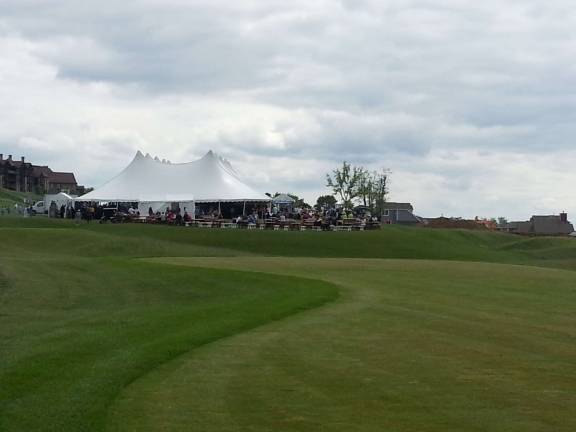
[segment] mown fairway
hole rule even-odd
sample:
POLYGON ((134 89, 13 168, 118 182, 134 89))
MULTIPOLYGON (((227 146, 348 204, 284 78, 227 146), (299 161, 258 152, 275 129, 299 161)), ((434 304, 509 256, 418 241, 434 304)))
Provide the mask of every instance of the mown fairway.
POLYGON ((9 229, 0 229, 2 241, 0 265, 0 431, 105 431, 107 413, 120 391, 130 383, 164 363, 197 347, 323 303, 336 297, 336 288, 324 282, 243 272, 202 269, 189 270, 170 266, 135 262, 126 256, 152 256, 172 251, 190 254, 216 254, 212 249, 178 246, 156 241, 121 239, 85 231, 61 229, 9 229))
POLYGON ((53 221, 0 219, 0 430, 239 431, 576 431, 576 272, 527 266, 574 268, 576 241, 557 239, 529 239, 482 233, 391 228, 377 233, 300 233, 209 231, 139 226, 73 226, 53 221))

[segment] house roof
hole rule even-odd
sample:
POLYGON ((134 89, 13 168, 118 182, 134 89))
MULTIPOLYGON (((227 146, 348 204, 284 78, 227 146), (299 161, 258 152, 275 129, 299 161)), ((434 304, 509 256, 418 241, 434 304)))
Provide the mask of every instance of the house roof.
POLYGON ((33 166, 33 172, 34 176, 38 177, 43 176, 48 178, 49 182, 53 183, 64 184, 77 184, 74 173, 64 172, 57 172, 53 171, 47 166, 33 166))
POLYGON ((42 175, 48 178, 53 171, 47 166, 37 166, 33 165, 33 174, 38 177, 42 175))
POLYGON ((573 233, 574 229, 572 224, 568 222, 563 222, 559 216, 555 215, 551 215, 547 216, 533 216, 531 220, 533 227, 533 232, 539 234, 568 234, 573 233))
POLYGON ((23 162, 20 160, 6 159, 4 159, 0 161, 0 164, 6 164, 11 165, 17 167, 21 167, 22 165, 30 167, 31 165, 31 163, 27 162, 23 162))
POLYGON ((75 184, 77 183, 75 177, 73 173, 63 172, 52 172, 48 177, 50 182, 52 183, 67 184, 75 184))
POLYGON ((408 203, 407 203, 386 202, 385 204, 384 202, 384 209, 387 210, 406 210, 412 212, 413 210, 413 206, 409 203, 408 203))

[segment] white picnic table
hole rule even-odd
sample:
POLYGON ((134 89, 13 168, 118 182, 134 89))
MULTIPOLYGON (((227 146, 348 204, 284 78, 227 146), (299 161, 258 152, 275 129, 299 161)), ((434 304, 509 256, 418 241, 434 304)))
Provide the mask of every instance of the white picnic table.
POLYGON ((238 225, 235 223, 221 223, 220 226, 221 228, 228 229, 234 229, 238 228, 238 225))

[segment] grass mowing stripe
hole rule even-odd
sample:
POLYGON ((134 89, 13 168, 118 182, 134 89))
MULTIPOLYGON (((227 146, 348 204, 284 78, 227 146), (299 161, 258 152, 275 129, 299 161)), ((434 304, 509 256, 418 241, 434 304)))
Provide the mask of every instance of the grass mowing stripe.
POLYGON ((421 261, 271 258, 258 259, 242 258, 230 259, 184 258, 170 261, 181 264, 248 269, 320 278, 344 286, 341 300, 314 311, 206 347, 193 355, 165 365, 125 390, 114 411, 109 430, 226 432, 239 430, 304 432, 309 430, 338 431, 366 431, 393 430, 430 432, 490 431, 495 432, 572 432, 576 427, 576 419, 568 414, 576 410, 575 337, 576 274, 568 271, 490 264, 421 261))
MULTIPOLYGON (((86 224, 76 227, 68 220, 41 218, 5 218, 0 218, 0 227, 34 228, 47 227, 62 229, 68 238, 78 237, 87 239, 110 238, 118 242, 118 246, 110 249, 110 255, 123 256, 154 256, 153 249, 156 242, 159 250, 158 256, 199 256, 194 251, 204 248, 225 249, 228 255, 250 254, 279 256, 426 259, 496 262, 547 266, 574 269, 576 265, 576 240, 563 238, 523 238, 510 234, 476 231, 412 228, 388 226, 379 231, 330 233, 245 230, 204 230, 180 227, 156 226, 141 224, 86 224), (80 234, 79 231, 91 232, 92 235, 80 234)), ((31 251, 38 247, 30 238, 35 236, 40 240, 43 234, 36 232, 29 235, 26 245, 31 251)), ((95 248, 94 252, 77 247, 81 253, 95 256, 106 251, 101 248, 95 248)), ((59 244, 67 244, 64 240, 52 239, 59 244)))
POLYGON ((336 287, 326 283, 295 278, 206 269, 185 269, 169 266, 113 260, 68 259, 65 263, 1 261, 13 286, 2 302, 0 329, 3 355, 0 359, 0 429, 4 431, 96 431, 102 429, 107 408, 122 388, 157 366, 201 345, 326 302, 336 297, 336 287), (30 284, 25 270, 27 265, 37 266, 41 281, 30 284), (67 268, 67 281, 57 277, 67 268))
MULTIPOLYGON (((527 267, 429 260, 480 261, 574 267, 575 241, 560 239, 523 239, 509 235, 453 230, 432 230, 389 227, 377 232, 355 233, 260 232, 192 229, 138 225, 84 225, 78 228, 66 221, 0 218, 0 268, 8 282, 0 298, 0 378, 14 397, 0 401, 0 430, 96 430, 103 428, 111 401, 118 430, 185 430, 224 431, 229 430, 340 431, 344 430, 493 431, 575 431, 573 418, 562 413, 575 411, 574 340, 575 273, 527 267), (341 300, 309 313, 238 334, 239 320, 266 320, 274 310, 298 309, 316 283, 309 281, 296 294, 271 273, 317 279, 347 287, 341 300), (206 269, 182 269, 186 276, 171 268, 131 262, 131 257, 208 254, 256 254, 314 256, 321 258, 194 259, 193 266, 214 267, 213 273, 206 269), (216 335, 223 327, 236 337, 206 345, 175 361, 161 362, 177 352, 184 352, 207 332, 216 335), (222 273, 218 269, 263 271, 254 286, 240 274, 222 273), (357 259, 353 257, 388 257, 390 261, 357 259), (126 389, 119 401, 112 397, 117 389, 126 389), (404 261, 397 258, 417 258, 421 261, 404 261), (201 415, 189 417, 190 408, 201 415), (278 284, 282 292, 269 292, 278 284)), ((180 261, 164 257, 166 263, 180 261)))

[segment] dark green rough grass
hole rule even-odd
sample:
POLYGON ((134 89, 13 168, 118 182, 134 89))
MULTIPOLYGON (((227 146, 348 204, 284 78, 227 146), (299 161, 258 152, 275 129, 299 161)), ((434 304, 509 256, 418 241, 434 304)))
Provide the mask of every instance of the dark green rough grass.
POLYGON ((0 187, 0 208, 5 207, 12 208, 16 204, 23 205, 25 200, 34 201, 40 200, 41 196, 31 193, 24 193, 8 190, 0 187))
POLYGON ((534 264, 550 267, 572 267, 576 262, 576 238, 554 238, 524 237, 508 234, 479 231, 417 228, 386 226, 382 230, 361 232, 296 232, 248 230, 207 230, 161 226, 129 225, 92 225, 82 225, 85 230, 128 238, 150 238, 181 244, 216 247, 239 252, 270 256, 307 257, 391 258, 398 259, 424 259, 493 262, 497 263, 534 264))
POLYGON ((576 318, 573 313, 576 302, 576 272, 521 266, 443 261, 283 258, 241 258, 183 258, 170 261, 182 265, 198 265, 295 274, 335 282, 344 289, 341 300, 311 313, 277 323, 266 332, 253 331, 189 356, 153 372, 125 391, 115 410, 115 430, 152 431, 168 426, 171 431, 199 430, 219 432, 239 430, 326 431, 367 431, 390 430, 421 432, 489 431, 494 432, 570 432, 576 429, 576 417, 569 415, 576 407, 576 318))
MULTIPOLYGON (((470 430, 506 430, 503 412, 511 412, 510 430, 521 430, 523 406, 535 411, 539 398, 545 406, 542 414, 526 424, 536 431, 544 425, 566 424, 552 419, 572 404, 561 382, 572 383, 566 364, 574 342, 569 311, 573 307, 572 273, 480 267, 461 268, 459 263, 408 266, 395 269, 355 260, 328 263, 323 271, 314 260, 267 262, 263 259, 229 258, 225 265, 239 264, 236 270, 185 268, 132 260, 138 257, 262 255, 296 257, 406 258, 428 260, 481 261, 570 267, 576 260, 576 242, 569 239, 530 239, 500 234, 454 230, 430 230, 389 227, 377 232, 352 233, 272 232, 192 229, 137 225, 74 225, 70 222, 43 218, 0 218, 0 431, 96 431, 104 429, 111 406, 130 384, 146 380, 158 367, 190 352, 195 359, 196 348, 335 298, 334 282, 354 293, 362 302, 346 303, 303 321, 293 320, 263 352, 253 350, 251 339, 230 355, 248 355, 232 380, 234 393, 227 393, 227 382, 215 365, 206 391, 223 379, 223 390, 210 399, 216 405, 225 395, 235 418, 220 429, 207 425, 199 430, 234 430, 237 424, 250 431, 264 424, 291 430, 310 430, 329 420, 332 430, 352 430, 355 412, 364 408, 370 431, 384 425, 393 430, 456 430, 473 411, 478 418, 468 424, 470 430), (421 386, 412 391, 400 377, 409 377, 414 366, 421 386), (277 397, 273 383, 280 383, 287 373, 286 392, 277 397), (275 272, 283 266, 296 277, 239 271, 275 272), (280 374, 261 375, 260 367, 280 368, 280 374), (455 378, 450 367, 435 373, 442 364, 453 365, 463 378, 455 378), (498 394, 507 384, 514 388, 510 399, 498 394), (261 411, 248 412, 253 400, 260 400, 261 411), (503 386, 490 384, 490 373, 499 379, 503 386), (313 422, 298 417, 303 407, 313 422), (454 381, 456 392, 439 384, 454 381), (526 380, 538 373, 535 388, 526 380), (498 353, 503 350, 509 354, 504 363, 498 353), (419 406, 419 396, 431 401, 419 406), (546 291, 546 284, 562 288, 546 291), (483 372, 475 376, 479 364, 483 372)), ((119 413, 119 431, 140 408, 119 413)), ((157 409, 167 410, 177 392, 169 393, 157 409)), ((184 387, 181 409, 187 409, 186 395, 204 396, 184 387)), ((172 415, 162 418, 157 430, 170 422, 172 415)), ((226 363, 227 354, 211 358, 226 363)), ((144 402, 142 413, 150 413, 151 407, 144 402)), ((178 383, 182 375, 174 375, 170 382, 178 383)))
POLYGON ((351 257, 461 259, 480 260, 490 258, 494 253, 506 257, 511 254, 506 252, 499 253, 497 247, 515 239, 504 235, 458 230, 434 230, 394 227, 386 227, 382 230, 361 232, 295 232, 271 231, 176 229, 164 226, 144 226, 140 225, 120 226, 109 225, 101 226, 91 225, 83 228, 93 231, 104 232, 129 237, 139 237, 143 236, 185 243, 220 247, 258 254, 277 256, 344 257, 351 257))
POLYGON ((324 282, 299 278, 207 269, 184 269, 170 266, 136 262, 127 257, 167 255, 171 253, 202 254, 213 249, 174 244, 157 240, 113 238, 106 234, 77 230, 2 228, 0 236, 0 431, 97 431, 103 429, 107 409, 124 387, 157 366, 204 344, 324 303, 337 295, 336 287, 324 282))
POLYGON ((105 232, 96 232, 66 225, 67 229, 61 228, 5 228, 0 226, 0 235, 4 244, 2 251, 2 256, 31 257, 35 255, 57 257, 75 256, 86 257, 139 257, 162 256, 228 256, 238 254, 238 252, 221 248, 183 243, 160 239, 149 238, 145 236, 139 237, 124 237, 105 232))
MULTIPOLYGON (((29 243, 25 247, 30 248, 35 233, 29 228, 39 228, 65 230, 67 234, 59 239, 55 232, 51 240, 56 248, 67 245, 74 239, 102 242, 106 239, 142 250, 144 244, 165 246, 173 249, 173 253, 165 252, 163 247, 157 255, 187 256, 186 247, 208 247, 217 250, 224 249, 230 253, 246 253, 270 256, 288 256, 417 259, 428 259, 526 264, 538 263, 545 266, 570 265, 570 261, 576 261, 576 239, 552 237, 524 237, 508 234, 480 231, 414 228, 387 226, 377 231, 355 232, 297 232, 246 230, 211 230, 138 224, 104 225, 94 223, 75 226, 72 221, 34 217, 30 218, 0 218, 0 228, 26 228, 29 233, 25 240, 29 243)), ((142 251, 143 256, 154 256, 153 250, 142 251)), ((120 251, 122 255, 131 253, 120 251)))

